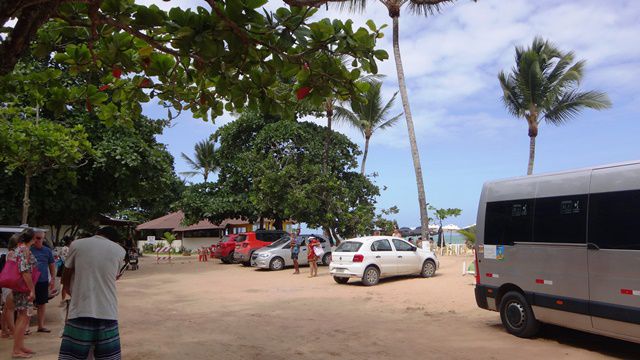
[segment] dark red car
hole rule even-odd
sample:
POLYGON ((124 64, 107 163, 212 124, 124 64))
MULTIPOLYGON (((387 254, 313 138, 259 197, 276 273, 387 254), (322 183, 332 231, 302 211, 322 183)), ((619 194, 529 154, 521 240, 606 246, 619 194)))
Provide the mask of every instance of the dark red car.
POLYGON ((223 237, 223 239, 217 244, 213 250, 212 256, 215 258, 220 259, 223 263, 228 264, 234 262, 234 253, 236 246, 236 241, 245 241, 240 239, 239 234, 231 234, 223 237))

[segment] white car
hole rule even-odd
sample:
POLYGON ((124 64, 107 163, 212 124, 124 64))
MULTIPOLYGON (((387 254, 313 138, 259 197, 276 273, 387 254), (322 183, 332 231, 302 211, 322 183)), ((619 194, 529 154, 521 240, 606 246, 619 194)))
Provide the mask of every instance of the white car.
POLYGON ((418 274, 423 277, 432 277, 439 267, 439 261, 434 253, 425 248, 419 248, 400 238, 389 236, 371 236, 346 240, 339 245, 332 255, 332 260, 329 267, 330 273, 338 284, 346 284, 351 277, 361 279, 364 285, 369 286, 377 284, 380 278, 393 276, 418 274))

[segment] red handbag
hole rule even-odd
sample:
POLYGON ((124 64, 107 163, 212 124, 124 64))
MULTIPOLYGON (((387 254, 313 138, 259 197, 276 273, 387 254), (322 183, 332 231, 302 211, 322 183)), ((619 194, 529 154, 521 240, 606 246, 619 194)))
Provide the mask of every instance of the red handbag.
MULTIPOLYGON (((22 275, 19 270, 17 262, 14 260, 7 260, 4 267, 0 273, 0 288, 7 288, 12 290, 16 292, 26 293, 30 292, 30 291, 22 275)), ((36 266, 33 266, 31 271, 32 281, 34 287, 40 275, 40 271, 38 270, 36 266)))

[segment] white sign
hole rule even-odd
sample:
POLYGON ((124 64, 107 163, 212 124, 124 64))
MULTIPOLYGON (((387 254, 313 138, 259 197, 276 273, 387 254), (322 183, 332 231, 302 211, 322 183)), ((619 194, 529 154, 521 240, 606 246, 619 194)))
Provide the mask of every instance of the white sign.
POLYGON ((487 259, 496 259, 497 257, 497 246, 495 245, 484 245, 484 258, 487 259))
POLYGON ((156 238, 155 240, 155 236, 147 236, 147 243, 151 244, 155 244, 156 238))

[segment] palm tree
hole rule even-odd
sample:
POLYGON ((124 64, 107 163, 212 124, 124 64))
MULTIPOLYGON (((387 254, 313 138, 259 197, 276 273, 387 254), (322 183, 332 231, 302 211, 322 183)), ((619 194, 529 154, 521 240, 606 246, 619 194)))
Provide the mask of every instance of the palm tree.
POLYGON ((611 107, 611 102, 605 93, 596 91, 581 92, 576 89, 583 77, 585 61, 581 60, 574 63, 574 52, 563 53, 556 46, 537 36, 529 48, 516 47, 516 64, 509 74, 500 71, 498 77, 503 93, 502 99, 506 108, 513 116, 523 118, 527 121, 530 140, 527 175, 531 175, 533 171, 535 152, 535 142, 541 121, 558 126, 562 125, 579 114, 582 109, 587 108, 599 110, 611 107))
POLYGON ((218 166, 216 156, 216 150, 212 141, 204 140, 197 143, 194 148, 195 154, 195 158, 193 159, 181 152, 181 157, 186 161, 193 170, 194 171, 182 172, 180 174, 190 177, 201 174, 206 183, 208 179, 208 175, 216 170, 218 166))
POLYGON ((389 119, 388 117, 398 92, 396 92, 392 97, 384 106, 381 95, 381 89, 382 83, 378 81, 370 81, 371 85, 365 95, 366 103, 361 101, 352 101, 350 104, 350 110, 342 106, 335 106, 334 112, 336 121, 345 122, 357 129, 361 131, 365 139, 365 144, 363 157, 361 167, 361 172, 364 176, 370 138, 376 130, 383 130, 396 124, 401 117, 402 113, 395 116, 389 119))
MULTIPOLYGON (((399 86, 408 132, 417 185, 421 224, 421 234, 423 239, 426 239, 428 234, 428 222, 427 205, 419 154, 415 134, 412 116, 409 103, 400 52, 399 43, 399 21, 400 11, 403 6, 408 4, 410 11, 417 14, 432 15, 438 12, 443 4, 455 2, 453 0, 379 0, 386 7, 393 22, 393 47, 399 86)), ((313 6, 317 7, 323 4, 331 2, 339 3, 341 7, 346 4, 351 10, 364 10, 367 0, 284 0, 285 3, 294 6, 313 6)))

